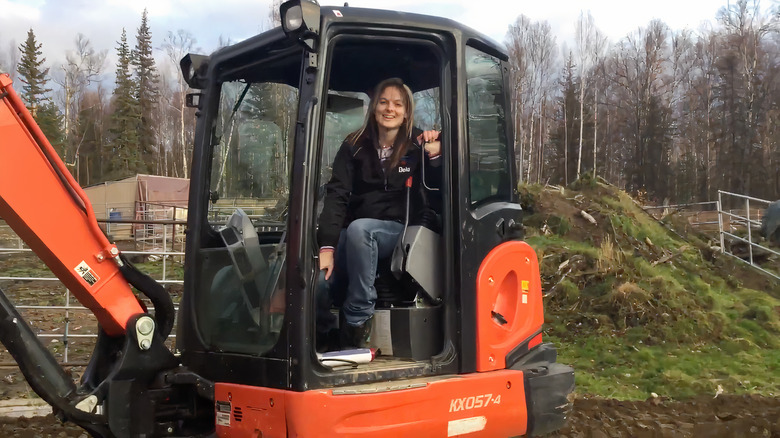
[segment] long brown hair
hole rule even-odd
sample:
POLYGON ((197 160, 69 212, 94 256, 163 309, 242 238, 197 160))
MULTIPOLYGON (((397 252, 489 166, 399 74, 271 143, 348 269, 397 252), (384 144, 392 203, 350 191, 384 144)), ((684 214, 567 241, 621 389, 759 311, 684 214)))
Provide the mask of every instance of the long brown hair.
POLYGON ((369 107, 363 125, 359 129, 348 136, 348 140, 353 146, 360 140, 365 138, 371 141, 374 147, 378 149, 380 146, 378 142, 378 127, 375 114, 379 98, 384 91, 390 87, 394 87, 401 91, 404 106, 406 110, 404 120, 395 138, 393 146, 393 153, 389 161, 390 163, 387 169, 394 167, 406 153, 412 142, 414 103, 412 91, 400 78, 389 78, 384 80, 377 85, 369 103, 369 107))

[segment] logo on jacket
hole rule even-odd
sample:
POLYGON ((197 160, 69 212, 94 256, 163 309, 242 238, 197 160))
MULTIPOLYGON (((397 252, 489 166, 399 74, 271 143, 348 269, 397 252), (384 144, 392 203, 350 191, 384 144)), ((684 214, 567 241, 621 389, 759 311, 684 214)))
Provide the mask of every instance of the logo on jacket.
POLYGON ((411 168, 409 167, 407 167, 399 166, 398 171, 400 173, 406 173, 411 172, 411 168))

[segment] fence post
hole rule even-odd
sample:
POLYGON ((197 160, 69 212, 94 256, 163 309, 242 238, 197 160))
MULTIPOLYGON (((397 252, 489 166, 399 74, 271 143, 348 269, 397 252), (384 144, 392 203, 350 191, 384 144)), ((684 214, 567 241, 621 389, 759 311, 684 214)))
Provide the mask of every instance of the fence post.
POLYGON ((718 218, 719 232, 721 252, 725 254, 725 244, 723 224, 722 214, 723 216, 722 207, 722 193, 719 189, 718 194, 717 208, 718 214, 718 218))
POLYGON ((163 256, 162 254, 163 262, 162 277, 162 281, 166 280, 167 255, 167 226, 163 222, 162 227, 163 231, 162 236, 162 248, 163 256))
POLYGON ((176 224, 175 222, 177 217, 176 213, 177 211, 177 207, 173 205, 173 210, 172 219, 174 222, 172 226, 172 251, 175 252, 176 250, 175 246, 176 234, 176 224))
POLYGON ((70 291, 66 287, 65 320, 65 326, 63 335, 64 355, 64 361, 65 363, 69 362, 69 338, 68 340, 69 332, 69 319, 70 297, 70 291))
POLYGON ((750 199, 746 197, 746 221, 748 241, 749 259, 751 265, 755 264, 754 263, 753 258, 753 251, 752 232, 751 228, 750 207, 750 199))

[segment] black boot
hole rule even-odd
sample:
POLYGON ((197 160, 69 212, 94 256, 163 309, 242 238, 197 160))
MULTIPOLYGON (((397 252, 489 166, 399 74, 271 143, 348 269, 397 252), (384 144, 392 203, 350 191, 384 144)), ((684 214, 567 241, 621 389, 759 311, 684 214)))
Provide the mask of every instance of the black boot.
POLYGON ((334 328, 326 332, 317 332, 316 345, 316 351, 319 353, 323 353, 331 351, 336 351, 340 350, 340 333, 338 328, 334 328))
POLYGON ((359 348, 366 348, 370 338, 373 316, 362 324, 355 326, 349 324, 342 318, 340 326, 340 348, 343 350, 359 348))

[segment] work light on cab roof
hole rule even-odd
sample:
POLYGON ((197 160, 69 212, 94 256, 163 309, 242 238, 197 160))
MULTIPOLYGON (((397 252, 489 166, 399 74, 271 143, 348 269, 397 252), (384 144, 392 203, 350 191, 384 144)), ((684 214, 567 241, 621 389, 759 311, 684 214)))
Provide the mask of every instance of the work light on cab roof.
POLYGON ((291 0, 280 5, 280 13, 283 30, 288 36, 292 36, 298 39, 310 51, 315 51, 320 27, 320 7, 316 0, 291 0))

